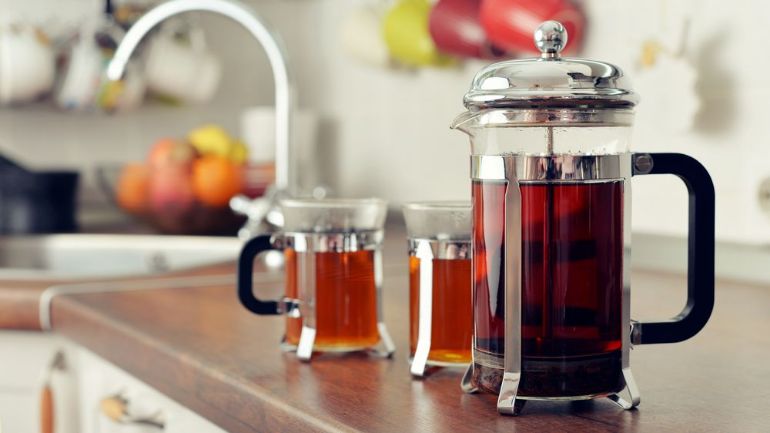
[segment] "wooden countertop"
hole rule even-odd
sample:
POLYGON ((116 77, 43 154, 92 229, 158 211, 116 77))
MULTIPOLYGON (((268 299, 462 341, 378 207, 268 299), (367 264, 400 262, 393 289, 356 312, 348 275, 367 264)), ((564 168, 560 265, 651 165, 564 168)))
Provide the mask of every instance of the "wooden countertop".
MULTIPOLYGON (((89 349, 231 432, 284 431, 358 431, 377 432, 446 431, 450 432, 491 431, 714 431, 770 431, 770 288, 726 282, 718 283, 715 312, 705 330, 689 341, 673 345, 639 346, 632 351, 631 365, 642 394, 640 409, 625 412, 606 400, 575 404, 529 402, 520 418, 500 417, 495 410, 495 395, 463 395, 458 386, 462 371, 441 370, 424 380, 411 380, 406 359, 408 315, 406 266, 397 266, 404 253, 401 242, 386 247, 386 256, 395 258, 385 270, 385 319, 398 348, 393 360, 376 359, 362 354, 317 356, 309 365, 298 361, 292 353, 282 353, 278 346, 284 323, 281 317, 260 317, 250 314, 238 303, 233 284, 111 293, 57 296, 53 305, 54 330, 89 349)), ((674 315, 682 306, 685 290, 684 277, 637 272, 633 276, 632 312, 636 319, 651 319, 674 315)), ((210 273, 232 273, 232 265, 209 268, 210 273)), ((276 284, 259 283, 257 291, 276 284)))
POLYGON ((0 329, 33 330, 37 331, 42 329, 39 318, 39 304, 41 295, 47 287, 57 284, 60 281, 52 280, 4 280, 0 281, 0 329))
MULTIPOLYGON (((42 330, 39 312, 41 295, 49 287, 59 285, 70 285, 99 283, 105 278, 88 278, 80 279, 48 278, 0 279, 0 330, 7 329, 34 331, 42 330)), ((138 277, 122 277, 113 279, 109 281, 125 281, 129 282, 144 281, 156 281, 184 277, 191 277, 226 272, 232 272, 232 265, 213 264, 192 269, 138 277)))

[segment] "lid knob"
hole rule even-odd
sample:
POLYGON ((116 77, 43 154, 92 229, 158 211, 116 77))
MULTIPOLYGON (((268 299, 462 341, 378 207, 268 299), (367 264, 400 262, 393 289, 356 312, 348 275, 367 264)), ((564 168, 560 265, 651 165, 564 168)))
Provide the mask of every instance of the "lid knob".
POLYGON ((562 23, 553 20, 549 20, 540 24, 534 33, 534 42, 536 46, 541 52, 541 57, 545 59, 555 59, 560 57, 560 53, 566 45, 568 41, 568 35, 566 30, 562 23))

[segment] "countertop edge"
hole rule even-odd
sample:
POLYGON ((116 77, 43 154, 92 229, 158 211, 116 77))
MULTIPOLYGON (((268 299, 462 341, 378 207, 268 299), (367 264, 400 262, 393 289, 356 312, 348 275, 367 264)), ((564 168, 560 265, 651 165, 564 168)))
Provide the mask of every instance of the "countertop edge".
POLYGON ((224 371, 196 364, 193 358, 166 346, 151 335, 134 330, 130 326, 105 315, 78 302, 78 297, 88 295, 63 295, 56 298, 52 306, 54 332, 84 347, 148 384, 167 396, 226 430, 234 432, 281 431, 303 432, 338 431, 351 431, 349 427, 334 420, 316 418, 271 396, 269 391, 258 388, 256 384, 228 374, 224 371), (161 372, 173 371, 182 376, 182 380, 170 383, 161 372), (216 395, 219 400, 215 403, 207 401, 211 395, 216 395), (136 356, 137 353, 148 353, 146 357, 136 356), (180 388, 179 383, 187 384, 187 389, 180 388), (239 408, 230 412, 224 408, 239 408), (119 346, 113 343, 120 340, 119 346))

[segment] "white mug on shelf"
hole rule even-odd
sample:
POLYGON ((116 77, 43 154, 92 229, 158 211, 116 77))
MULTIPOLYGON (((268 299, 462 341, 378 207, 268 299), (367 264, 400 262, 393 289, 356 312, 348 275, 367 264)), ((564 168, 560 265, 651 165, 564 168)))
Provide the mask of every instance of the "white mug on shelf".
POLYGON ((6 104, 30 101, 50 90, 54 82, 55 70, 55 55, 47 38, 41 31, 30 25, 22 24, 5 24, 0 27, 0 103, 6 104))
POLYGON ((86 110, 98 107, 109 110, 124 110, 138 107, 142 102, 146 86, 142 70, 133 63, 129 63, 126 74, 120 85, 120 92, 110 93, 110 82, 106 78, 105 69, 111 55, 108 50, 103 49, 97 41, 109 36, 116 44, 123 36, 122 29, 116 28, 114 23, 104 21, 99 27, 99 23, 88 23, 81 28, 78 38, 70 48, 61 79, 54 95, 54 101, 61 109, 86 110))
POLYGON ((189 30, 189 41, 180 40, 172 31, 161 31, 152 41, 145 59, 145 74, 148 89, 160 95, 177 99, 182 102, 199 103, 207 102, 214 96, 221 78, 221 62, 206 46, 201 29, 195 28, 189 30))
POLYGON ((62 109, 81 110, 94 108, 96 95, 100 85, 104 60, 102 52, 95 42, 92 34, 83 34, 70 50, 66 65, 64 69, 63 76, 54 96, 55 103, 62 109))

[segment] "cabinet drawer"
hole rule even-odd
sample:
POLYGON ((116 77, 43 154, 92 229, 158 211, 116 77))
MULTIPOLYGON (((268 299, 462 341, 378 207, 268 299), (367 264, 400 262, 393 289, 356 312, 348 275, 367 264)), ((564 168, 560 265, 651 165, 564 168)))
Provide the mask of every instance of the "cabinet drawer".
POLYGON ((123 433, 131 432, 154 433, 158 432, 169 433, 225 433, 224 430, 156 390, 152 387, 107 361, 84 349, 78 349, 78 366, 84 374, 79 375, 80 379, 79 387, 81 392, 81 415, 95 420, 90 427, 87 422, 83 433, 123 433), (147 424, 137 423, 137 419, 160 420, 163 425, 162 429, 147 424), (111 408, 112 416, 106 416, 102 401, 108 398, 113 398, 107 406, 111 408), (115 400, 123 400, 125 405, 115 404, 115 400), (122 417, 115 415, 122 412, 117 407, 124 409, 122 417))
POLYGON ((0 391, 0 433, 5 432, 34 432, 39 430, 38 395, 32 392, 19 390, 11 391, 0 391))

